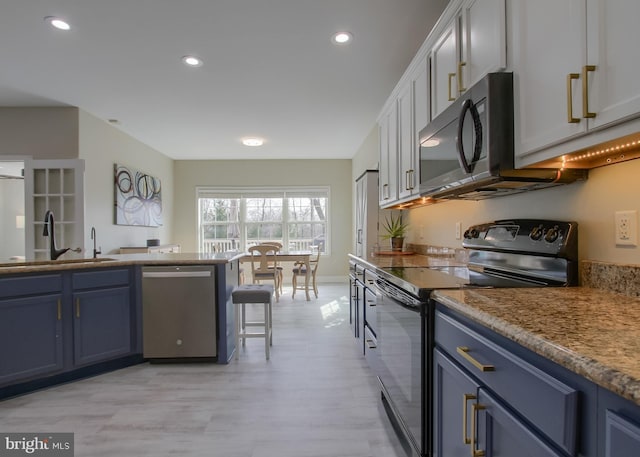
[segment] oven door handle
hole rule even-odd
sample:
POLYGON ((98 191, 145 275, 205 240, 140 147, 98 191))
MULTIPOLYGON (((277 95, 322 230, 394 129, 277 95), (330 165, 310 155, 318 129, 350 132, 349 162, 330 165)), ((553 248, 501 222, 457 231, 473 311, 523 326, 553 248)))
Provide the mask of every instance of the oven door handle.
MULTIPOLYGON (((380 295, 391 300, 396 304, 408 310, 413 312, 420 313, 422 303, 414 299, 412 303, 403 302, 397 297, 391 293, 387 292, 381 284, 384 280, 377 278, 370 284, 377 290, 380 295)), ((395 286, 388 285, 390 288, 395 286)), ((398 289, 399 291, 402 289, 398 289)))

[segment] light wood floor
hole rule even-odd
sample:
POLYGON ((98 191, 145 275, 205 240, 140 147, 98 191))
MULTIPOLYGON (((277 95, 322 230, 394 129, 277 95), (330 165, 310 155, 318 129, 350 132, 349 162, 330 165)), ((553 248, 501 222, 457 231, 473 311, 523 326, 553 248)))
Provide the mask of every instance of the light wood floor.
POLYGON ((236 457, 404 457, 380 404, 379 389, 350 332, 348 300, 349 286, 345 284, 320 284, 320 297, 306 303, 300 291, 292 301, 289 288, 274 307, 274 338, 270 361, 265 360, 263 339, 249 339, 238 360, 227 365, 207 364, 143 364, 0 402, 0 429, 4 432, 75 432, 75 456, 199 456, 236 457))

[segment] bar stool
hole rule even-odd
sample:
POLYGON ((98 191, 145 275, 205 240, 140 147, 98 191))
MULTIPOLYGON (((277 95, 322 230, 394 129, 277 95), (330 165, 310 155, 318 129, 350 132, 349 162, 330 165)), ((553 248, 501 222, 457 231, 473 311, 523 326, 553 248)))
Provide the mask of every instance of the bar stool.
POLYGON ((272 343, 272 299, 274 291, 274 286, 267 284, 244 284, 235 288, 232 293, 232 300, 235 306, 236 330, 236 347, 235 360, 239 355, 240 339, 242 339, 242 345, 245 346, 246 338, 265 338, 265 349, 266 359, 269 360, 269 350, 272 343), (264 304, 264 321, 259 321, 247 322, 246 317, 245 304, 264 304), (259 326, 264 327, 264 332, 248 332, 246 328, 251 326, 259 326))

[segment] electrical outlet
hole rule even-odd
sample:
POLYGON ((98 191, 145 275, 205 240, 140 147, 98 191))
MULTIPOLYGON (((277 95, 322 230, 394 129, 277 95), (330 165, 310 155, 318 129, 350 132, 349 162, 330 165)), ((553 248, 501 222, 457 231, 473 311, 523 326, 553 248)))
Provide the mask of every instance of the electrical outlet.
POLYGON ((626 211, 615 211, 615 239, 616 245, 629 246, 637 246, 637 210, 628 210, 626 211))
POLYGON ((456 222, 455 229, 455 236, 456 240, 460 240, 461 238, 461 222, 456 222))

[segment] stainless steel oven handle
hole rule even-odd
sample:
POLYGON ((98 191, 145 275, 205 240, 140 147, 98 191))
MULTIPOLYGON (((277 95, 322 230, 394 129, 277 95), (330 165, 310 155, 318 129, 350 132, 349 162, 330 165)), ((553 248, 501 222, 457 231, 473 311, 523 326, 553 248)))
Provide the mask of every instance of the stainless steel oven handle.
POLYGON ((398 287, 388 283, 383 279, 378 277, 373 281, 372 286, 377 290, 379 294, 393 301, 400 306, 415 312, 419 312, 422 304, 419 300, 408 295, 408 294, 398 287))

